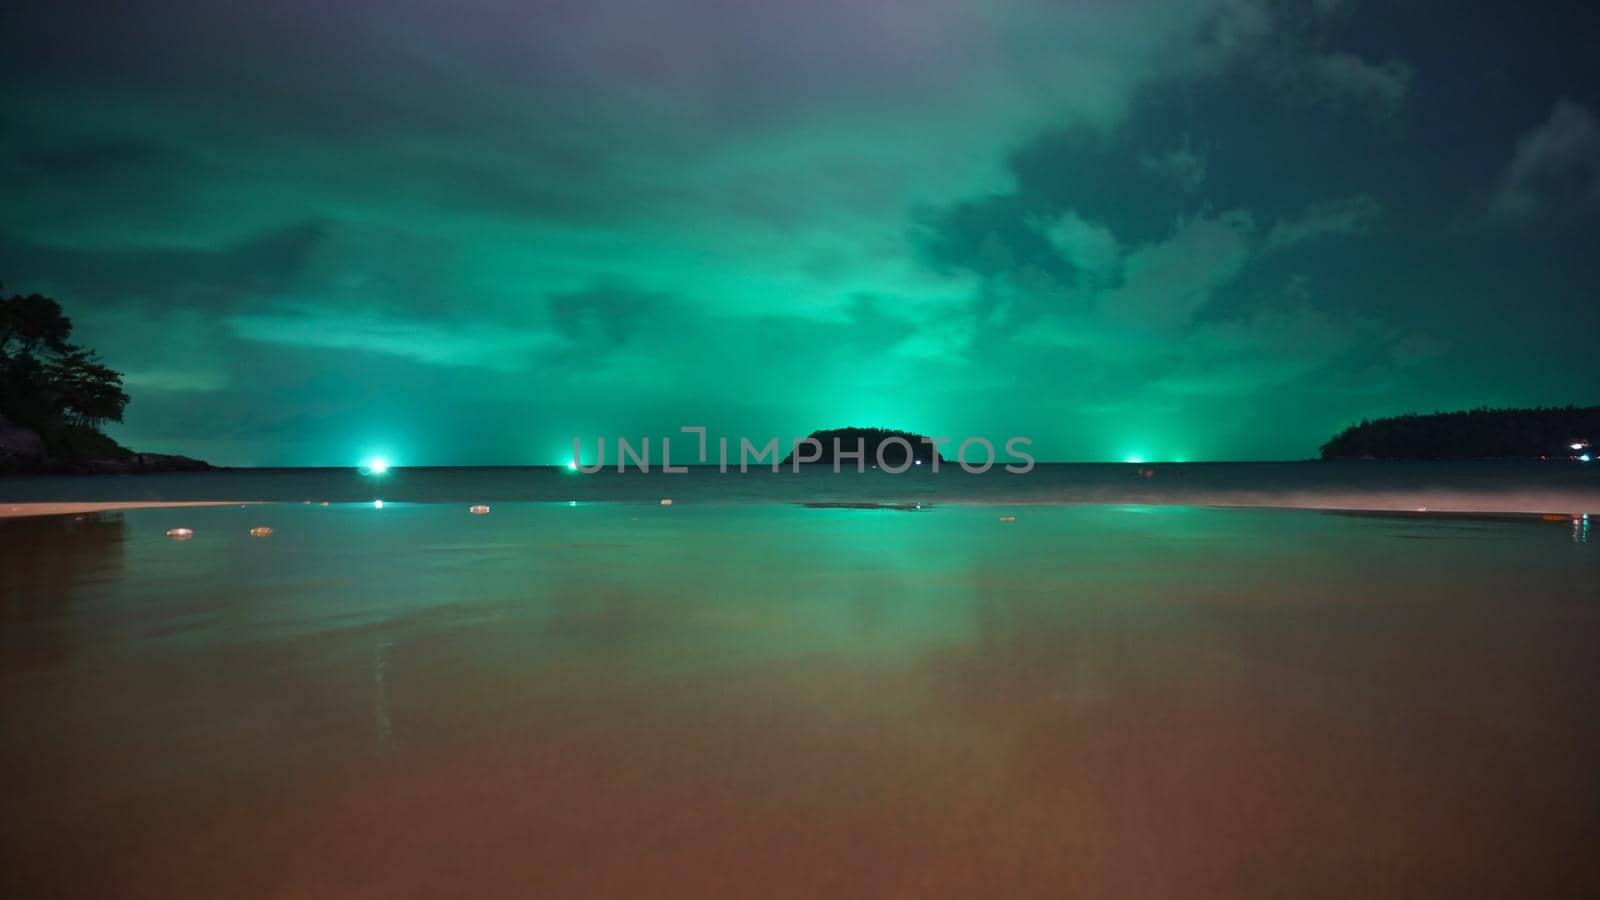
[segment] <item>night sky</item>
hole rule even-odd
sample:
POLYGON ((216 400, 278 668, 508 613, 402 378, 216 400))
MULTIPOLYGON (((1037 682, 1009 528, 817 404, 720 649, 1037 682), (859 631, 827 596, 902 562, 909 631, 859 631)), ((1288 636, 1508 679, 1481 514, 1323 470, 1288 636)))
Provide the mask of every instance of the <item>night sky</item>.
POLYGON ((549 464, 565 460, 574 435, 663 435, 689 424, 762 439, 828 427, 879 425, 953 437, 1028 435, 1040 460, 1303 458, 1352 420, 1413 410, 1600 402, 1600 4, 1532 3, 861 0, 234 2, 23 3, 0 8, 0 281, 11 292, 55 295, 134 396, 116 437, 136 449, 188 453, 221 464, 349 465, 377 453, 403 464, 549 464))

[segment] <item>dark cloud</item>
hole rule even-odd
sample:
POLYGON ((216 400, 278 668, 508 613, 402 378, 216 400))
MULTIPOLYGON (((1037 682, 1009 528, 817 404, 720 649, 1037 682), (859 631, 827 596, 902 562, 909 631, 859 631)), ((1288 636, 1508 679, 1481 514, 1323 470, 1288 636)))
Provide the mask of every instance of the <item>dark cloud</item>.
POLYGON ((1044 458, 1120 458, 1136 442, 1148 456, 1304 456, 1346 420, 1422 407, 1594 400, 1597 264, 1588 246, 1596 197, 1594 4, 1455 8, 1326 0, 809 2, 401 0, 376 9, 303 0, 257 5, 188 0, 60 5, 28 0, 5 7, 0 81, 0 274, 9 289, 54 292, 134 390, 124 439, 232 462, 345 463, 383 443, 397 460, 449 462, 546 462, 578 433, 674 429, 690 420, 767 434, 870 421, 938 432, 1030 430, 1044 458))
POLYGON ((546 298, 552 322, 557 333, 574 344, 584 348, 608 350, 625 343, 639 330, 651 331, 659 335, 670 318, 684 316, 685 306, 666 295, 639 291, 613 285, 601 285, 582 291, 552 294, 546 298))
POLYGON ((941 210, 929 211, 917 231, 921 249, 931 264, 941 271, 967 270, 988 278, 1029 268, 1070 277, 1073 271, 1058 255, 1041 228, 1045 210, 1032 211, 1017 195, 1003 195, 962 202, 941 210))
POLYGON ((125 174, 132 170, 193 163, 168 147, 135 138, 103 136, 95 139, 50 146, 25 146, 13 153, 7 177, 61 179, 101 179, 125 174))
POLYGON ((1540 214, 1595 211, 1600 208, 1600 123, 1593 111, 1579 104, 1563 99, 1557 103, 1546 121, 1519 139, 1493 199, 1493 208, 1498 214, 1519 218, 1540 214))
POLYGON ((1306 63, 1301 76, 1306 79, 1309 90, 1319 99, 1335 107, 1352 107, 1368 111, 1379 116, 1388 116, 1397 113, 1406 100, 1413 74, 1409 66, 1397 60, 1369 61, 1349 53, 1337 52, 1315 56, 1306 63))
POLYGON ((148 305, 163 309, 196 307, 220 313, 242 302, 294 286, 306 269, 310 257, 327 233, 323 223, 307 222, 259 235, 235 244, 214 249, 148 247, 80 248, 34 244, 21 238, 0 234, 0 270, 15 274, 19 284, 26 282, 98 307, 121 304, 148 305))

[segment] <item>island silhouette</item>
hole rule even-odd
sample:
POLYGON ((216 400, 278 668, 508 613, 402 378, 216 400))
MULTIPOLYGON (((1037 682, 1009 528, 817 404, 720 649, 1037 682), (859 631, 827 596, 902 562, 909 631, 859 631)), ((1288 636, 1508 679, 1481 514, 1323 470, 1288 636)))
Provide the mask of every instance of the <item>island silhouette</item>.
MULTIPOLYGON (((897 468, 908 464, 926 464, 935 459, 942 463, 947 461, 935 448, 926 436, 903 430, 880 428, 849 427, 814 431, 807 437, 821 445, 821 456, 815 460, 803 459, 802 463, 832 465, 835 461, 835 445, 852 466, 855 462, 854 454, 859 446, 862 450, 866 466, 876 466, 880 461, 879 450, 882 449, 881 464, 897 468), (889 441, 896 438, 903 440, 910 448, 909 455, 902 443, 889 441)), ((782 465, 791 465, 796 455, 792 452, 782 460, 782 465)))
POLYGON ((1465 459, 1585 459, 1592 455, 1592 442, 1600 440, 1600 406, 1509 409, 1484 408, 1420 415, 1415 413, 1363 421, 1342 431, 1321 447, 1322 459, 1401 459, 1424 460, 1465 459))

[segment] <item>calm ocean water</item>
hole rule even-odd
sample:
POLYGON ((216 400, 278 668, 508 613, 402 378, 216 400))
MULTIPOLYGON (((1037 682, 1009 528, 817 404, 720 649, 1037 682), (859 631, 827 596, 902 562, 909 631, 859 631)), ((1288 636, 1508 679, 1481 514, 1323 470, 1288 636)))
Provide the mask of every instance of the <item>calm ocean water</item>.
POLYGON ((1483 510, 1568 513, 1600 512, 1600 465, 1575 462, 1355 463, 1294 462, 1290 463, 1132 464, 1045 464, 1019 476, 996 469, 976 476, 947 463, 938 474, 918 469, 898 476, 876 471, 835 473, 826 468, 721 474, 713 467, 696 467, 684 474, 603 471, 586 475, 552 467, 492 468, 399 468, 377 477, 351 469, 234 469, 213 472, 126 476, 0 478, 0 502, 237 500, 361 502, 384 501, 457 503, 534 502, 655 502, 666 496, 681 502, 734 504, 819 502, 908 504, 975 503, 1022 504, 1092 503, 1275 506, 1406 510, 1483 510))
POLYGON ((1600 541, 1585 518, 1376 514, 1146 503, 1293 502, 1595 510, 1595 471, 1571 466, 1282 465, 1218 466, 1045 466, 1035 476, 574 476, 558 470, 398 470, 379 480, 337 470, 4 481, 0 501, 261 499, 287 502, 0 520, 0 896, 1080 897, 1551 897, 1600 895, 1600 716, 1600 541))

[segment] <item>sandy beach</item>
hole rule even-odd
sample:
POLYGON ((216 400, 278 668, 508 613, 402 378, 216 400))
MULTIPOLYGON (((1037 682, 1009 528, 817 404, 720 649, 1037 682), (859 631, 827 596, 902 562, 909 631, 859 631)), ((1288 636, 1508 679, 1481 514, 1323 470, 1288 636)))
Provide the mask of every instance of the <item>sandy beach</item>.
POLYGON ((263 501, 190 501, 164 502, 112 501, 108 502, 32 502, 0 505, 0 519, 58 515, 74 515, 135 509, 225 506, 241 506, 255 504, 263 501))
POLYGON ((1024 897, 1592 896, 1600 875, 1589 856, 1596 816, 1596 554, 1582 523, 1163 507, 1056 506, 1008 510, 958 504, 929 512, 764 505, 493 504, 487 516, 443 503, 289 503, 0 521, 0 796, 0 893, 9 896, 367 896, 1024 897), (165 539, 170 525, 193 527, 193 540, 165 539))

